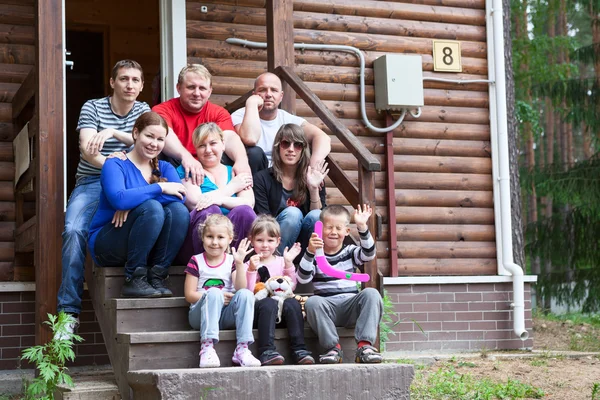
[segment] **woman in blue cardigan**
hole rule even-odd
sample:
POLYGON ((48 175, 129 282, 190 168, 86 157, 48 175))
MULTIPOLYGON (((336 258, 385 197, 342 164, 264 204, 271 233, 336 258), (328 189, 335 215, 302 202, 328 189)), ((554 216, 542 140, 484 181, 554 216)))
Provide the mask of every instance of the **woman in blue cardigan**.
POLYGON ((104 267, 125 265, 125 283, 120 294, 124 297, 151 297, 172 296, 172 292, 165 286, 168 270, 186 235, 189 222, 189 214, 184 204, 185 189, 175 169, 168 163, 157 159, 163 148, 168 130, 168 126, 163 118, 154 112, 148 112, 141 115, 136 121, 132 131, 134 146, 125 159, 115 158, 107 159, 102 169, 101 176, 102 191, 97 210, 91 222, 88 244, 90 252, 97 265, 104 267))
POLYGON ((304 250, 307 246, 309 238, 314 229, 315 222, 319 219, 321 208, 325 207, 325 190, 322 184, 328 172, 327 163, 322 162, 314 168, 310 167, 309 163, 311 155, 307 140, 302 128, 295 124, 285 124, 278 131, 274 139, 272 155, 272 167, 257 173, 254 177, 254 184, 255 208, 256 214, 269 214, 275 216, 281 228, 281 240, 278 250, 281 255, 286 247, 291 248, 298 240, 304 250))

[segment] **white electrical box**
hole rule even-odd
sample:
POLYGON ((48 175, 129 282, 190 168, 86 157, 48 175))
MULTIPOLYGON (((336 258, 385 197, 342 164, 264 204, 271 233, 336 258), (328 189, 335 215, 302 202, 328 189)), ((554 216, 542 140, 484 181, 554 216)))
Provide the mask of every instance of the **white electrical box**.
POLYGON ((380 57, 374 61, 375 103, 377 111, 399 111, 404 108, 411 108, 424 106, 422 63, 421 55, 393 54, 389 54, 380 57))

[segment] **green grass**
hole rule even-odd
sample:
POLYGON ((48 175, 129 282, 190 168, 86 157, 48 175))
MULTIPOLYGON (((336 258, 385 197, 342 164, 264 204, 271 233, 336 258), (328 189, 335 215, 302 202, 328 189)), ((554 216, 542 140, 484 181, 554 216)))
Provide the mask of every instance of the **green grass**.
POLYGON ((585 323, 590 325, 596 328, 600 328, 600 314, 594 314, 572 313, 564 314, 560 315, 549 313, 536 312, 534 317, 539 319, 553 321, 564 322, 568 320, 572 321, 576 325, 580 325, 585 323))
POLYGON ((544 397, 544 392, 540 389, 528 384, 516 380, 510 379, 506 382, 495 382, 486 378, 481 379, 476 378, 469 374, 463 374, 459 373, 451 366, 447 366, 425 376, 422 372, 418 372, 411 388, 411 399, 416 400, 448 400, 452 399, 473 400, 518 399, 538 399, 544 397))
POLYGON ((538 358, 536 359, 531 360, 531 366, 537 367, 548 366, 547 360, 545 359, 538 358))
POLYGON ((577 334, 572 334, 569 345, 569 349, 573 351, 585 351, 596 352, 600 351, 600 342, 598 338, 597 334, 591 333, 581 333, 577 334))
POLYGON ((600 382, 597 382, 593 384, 591 396, 591 400, 600 400, 600 382))

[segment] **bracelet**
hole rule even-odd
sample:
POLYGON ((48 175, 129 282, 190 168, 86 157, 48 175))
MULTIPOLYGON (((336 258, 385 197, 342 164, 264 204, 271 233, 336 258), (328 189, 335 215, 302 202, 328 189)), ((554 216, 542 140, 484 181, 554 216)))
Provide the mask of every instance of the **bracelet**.
POLYGON ((310 203, 317 203, 321 200, 319 199, 315 200, 310 200, 310 203))

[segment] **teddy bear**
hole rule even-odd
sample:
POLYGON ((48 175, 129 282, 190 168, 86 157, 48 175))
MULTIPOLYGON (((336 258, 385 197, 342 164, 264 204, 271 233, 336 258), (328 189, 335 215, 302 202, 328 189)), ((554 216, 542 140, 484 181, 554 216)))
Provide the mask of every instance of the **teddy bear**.
POLYGON ((276 322, 280 324, 283 307, 283 302, 288 298, 294 298, 295 296, 292 289, 292 280, 287 276, 275 276, 270 278, 264 283, 264 287, 255 292, 255 300, 261 300, 270 296, 278 301, 278 312, 276 322))

